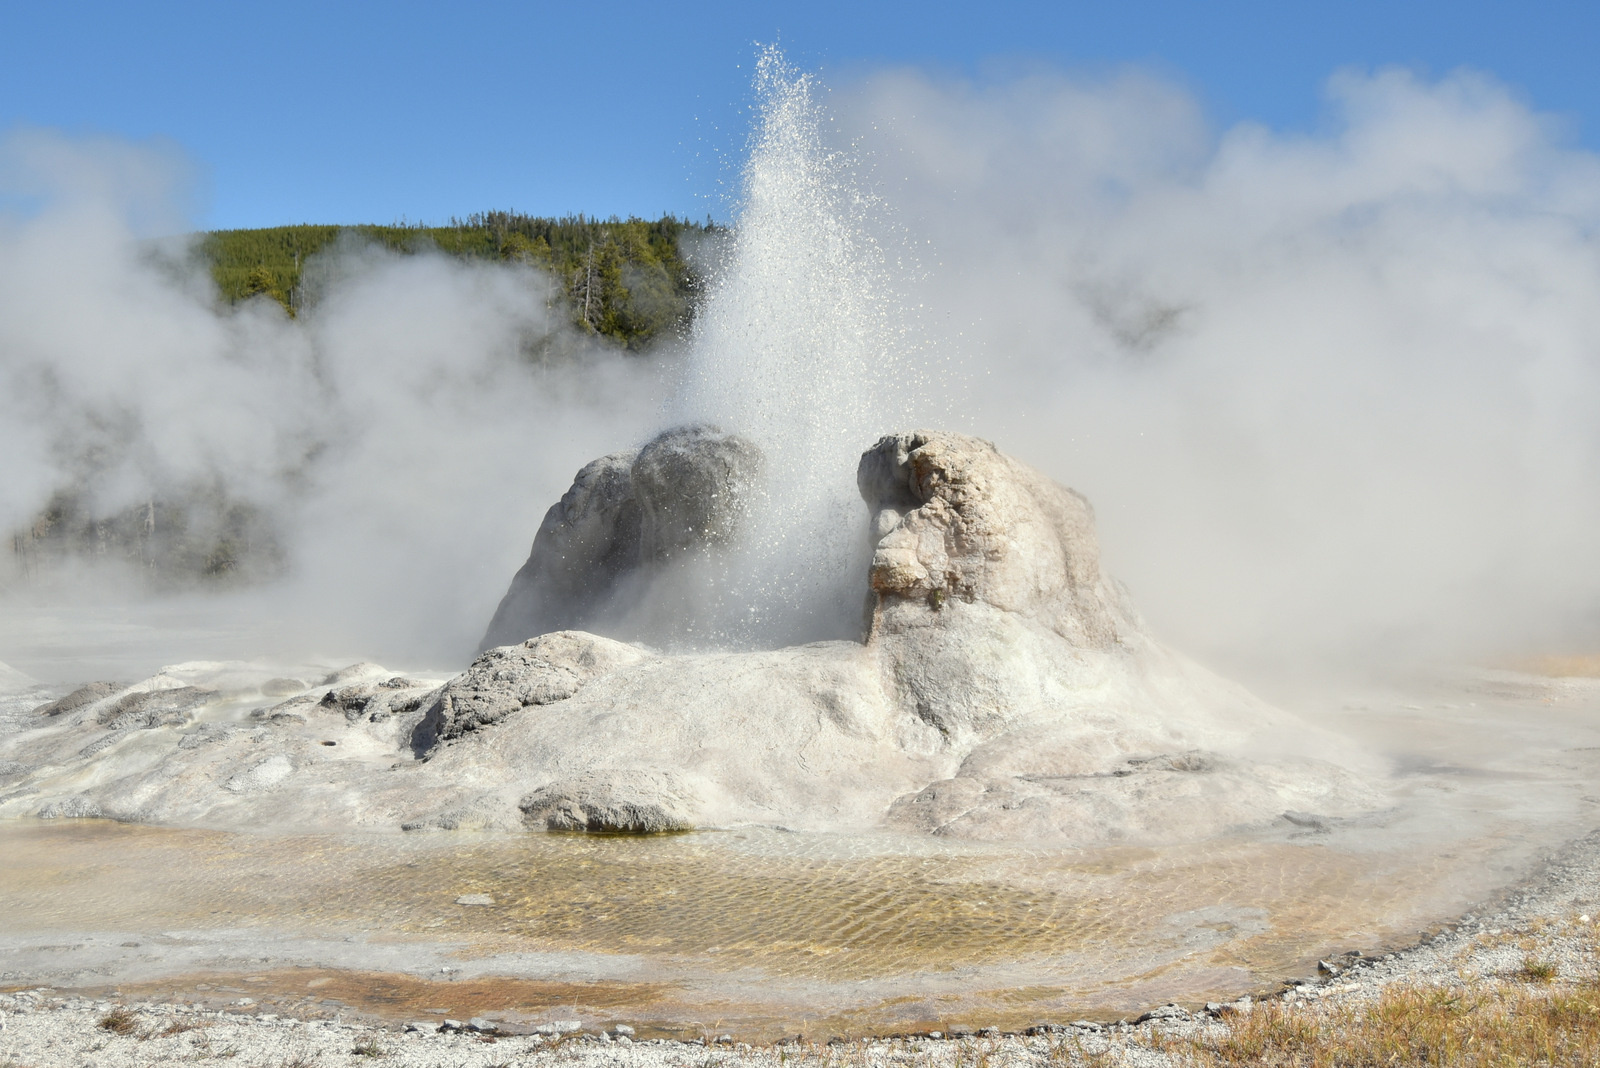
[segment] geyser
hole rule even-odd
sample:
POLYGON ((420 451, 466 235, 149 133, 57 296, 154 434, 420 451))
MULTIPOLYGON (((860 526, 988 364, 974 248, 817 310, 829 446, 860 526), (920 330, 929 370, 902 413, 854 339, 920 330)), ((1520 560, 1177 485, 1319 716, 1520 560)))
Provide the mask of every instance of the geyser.
MULTIPOLYGON (((923 279, 967 382, 958 412, 931 414, 887 292, 874 214, 801 82, 772 62, 738 230, 687 357, 529 367, 518 339, 550 327, 530 271, 366 258, 295 323, 248 305, 225 317, 134 263, 132 242, 37 240, 37 247, 116 251, 116 270, 147 286, 136 301, 64 261, 0 253, 0 290, 7 382, 54 379, 64 404, 11 389, 0 431, 20 458, 97 421, 104 382, 152 448, 107 453, 213 459, 228 486, 294 480, 293 584, 249 614, 265 634, 305 633, 283 622, 349 612, 365 654, 399 656, 384 629, 427 633, 426 655, 460 667, 502 592, 487 649, 460 675, 288 661, 179 663, 137 682, 0 698, 0 813, 302 833, 242 835, 8 821, 7 950, 40 983, 105 951, 147 970, 146 953, 62 930, 171 931, 268 922, 335 928, 300 960, 339 944, 358 967, 443 935, 495 946, 494 970, 552 967, 578 979, 719 976, 679 1018, 760 993, 793 1008, 800 976, 837 980, 812 992, 810 1018, 882 997, 898 1032, 926 1028, 916 994, 1069 1018, 1090 1006, 1120 1013, 1278 982, 1331 948, 1380 948, 1503 887, 1544 847, 1582 829, 1595 766, 1594 687, 1486 672, 1401 693, 1322 692, 1305 712, 1394 760, 1384 768, 1161 646, 1101 564, 1093 511, 1054 477, 1084 489, 1114 521, 1102 531, 1145 604, 1187 600, 1197 633, 1254 649, 1257 626, 1308 634, 1386 615, 1395 569, 1351 567, 1412 534, 1435 576, 1460 577, 1491 540, 1515 557, 1516 604, 1576 603, 1589 587, 1561 545, 1593 510, 1592 442, 1559 414, 1594 396, 1587 379, 1520 362, 1516 374, 1561 404, 1527 409, 1549 435, 1524 442, 1549 494, 1507 494, 1522 469, 1487 463, 1520 396, 1483 347, 1500 323, 1552 331, 1571 362, 1590 369, 1591 213, 1562 213, 1514 183, 1473 194, 1468 166, 1445 167, 1447 195, 1414 181, 1435 159, 1394 167, 1395 187, 1361 192, 1389 164, 1372 143, 1413 145, 1407 125, 1355 120, 1334 161, 1284 172, 1306 146, 1242 135, 1174 177, 1153 111, 1115 86, 1035 108, 914 84, 882 180, 956 271, 923 279), (1570 302, 1496 305, 1454 267, 1499 262, 1507 234, 1529 254, 1531 287, 1570 302), (1414 528, 1367 490, 1399 462, 1391 495, 1444 481, 1471 491, 1414 528), (630 832, 628 839, 319 832, 403 828, 630 832), (1315 550, 1272 554, 1290 520, 1318 533, 1315 550), (920 424, 1006 434, 1005 452, 963 433, 890 431, 920 424), (1411 314, 1443 282, 1439 313, 1475 341, 1411 314), (1319 584, 1348 590, 1356 615, 1303 593, 1319 584), (1560 575, 1571 596, 1543 598, 1528 571, 1560 575), (1403 448, 1410 428, 1440 445, 1429 463, 1403 448), (64 869, 83 874, 82 893, 41 893, 64 869), (1308 416, 1339 431, 1330 450, 1303 436, 1308 416), (649 832, 737 825, 741 833, 637 838, 649 832), (1463 453, 1455 426, 1502 426, 1463 453), (654 374, 682 371, 664 413, 654 374), (464 892, 492 894, 494 910, 451 905, 464 892), (1442 424, 1440 383, 1466 384, 1442 424), (527 550, 539 514, 582 468, 527 550), (1409 346, 1430 337, 1440 375, 1409 346), (205 405, 167 387, 201 382, 205 405), (1261 610, 1268 586, 1294 611, 1261 610), (50 313, 48 288, 76 296, 50 313)), ((225 959, 255 975, 286 943, 229 933, 225 959)), ((81 631, 54 677, 138 678, 150 667, 87 670, 81 631)), ((4 486, 8 508, 55 482, 4 486)), ((1468 594, 1461 620, 1505 619, 1468 594)))
POLYGON ((905 311, 891 287, 871 198, 850 155, 831 146, 813 78, 789 68, 778 51, 770 48, 758 60, 755 80, 759 117, 744 172, 737 224, 694 330, 687 361, 667 411, 673 423, 716 425, 750 439, 766 457, 764 476, 752 484, 745 530, 723 559, 718 598, 702 608, 703 630, 724 645, 767 647, 815 639, 857 637, 860 629, 859 572, 865 564, 850 476, 864 443, 907 420, 919 392, 918 368, 910 357, 905 311))
MULTIPOLYGON (((1357 775, 1326 760, 1339 746, 1153 641, 1119 586, 1102 573, 1088 502, 975 437, 919 431, 885 437, 859 458, 857 534, 869 527, 870 566, 858 572, 857 596, 871 597, 865 637, 768 650, 669 653, 574 629, 539 634, 490 650, 443 687, 360 664, 316 687, 257 677, 237 665, 185 665, 128 689, 98 690, 50 707, 49 725, 5 739, 1 755, 17 773, 0 796, 0 814, 99 815, 128 821, 243 826, 549 829, 646 832, 747 824, 853 831, 887 828, 960 837, 1097 842, 1189 839, 1275 822, 1287 811, 1332 818, 1370 810, 1377 796, 1357 775), (267 689, 300 691, 277 704, 248 708, 267 689)), ((739 439, 702 429, 664 435, 630 458, 612 456, 587 466, 548 520, 494 623, 500 637, 587 602, 572 593, 631 587, 643 603, 679 578, 674 560, 697 561, 733 528, 716 520, 729 489, 760 467, 739 439), (630 549, 632 567, 618 567, 617 544, 630 549)))

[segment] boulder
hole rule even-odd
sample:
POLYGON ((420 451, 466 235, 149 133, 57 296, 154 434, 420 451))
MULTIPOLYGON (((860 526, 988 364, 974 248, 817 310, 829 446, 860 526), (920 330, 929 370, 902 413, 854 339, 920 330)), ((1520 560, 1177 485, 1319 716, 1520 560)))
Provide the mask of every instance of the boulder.
POLYGON ((1082 496, 998 451, 992 443, 962 435, 921 431, 886 436, 864 454, 858 468, 857 484, 869 510, 875 539, 869 582, 876 599, 871 633, 878 638, 921 629, 941 621, 945 610, 979 602, 1048 629, 1076 648, 1110 649, 1141 628, 1122 591, 1101 574, 1092 508, 1082 496))
POLYGON ((631 478, 640 511, 639 561, 660 561, 705 547, 727 545, 736 536, 753 490, 762 471, 762 457, 754 443, 708 426, 693 426, 663 433, 642 447, 631 467, 631 478))
POLYGON ((549 704, 573 697, 590 678, 645 659, 646 653, 629 645, 577 631, 562 631, 537 637, 520 644, 492 649, 480 655, 465 673, 448 682, 419 729, 433 740, 447 741, 493 725, 524 707, 549 704))
POLYGON ((555 782, 537 789, 519 802, 527 826, 542 830, 574 832, 649 834, 691 830, 703 803, 691 784, 671 772, 630 772, 609 774, 592 774, 555 782))

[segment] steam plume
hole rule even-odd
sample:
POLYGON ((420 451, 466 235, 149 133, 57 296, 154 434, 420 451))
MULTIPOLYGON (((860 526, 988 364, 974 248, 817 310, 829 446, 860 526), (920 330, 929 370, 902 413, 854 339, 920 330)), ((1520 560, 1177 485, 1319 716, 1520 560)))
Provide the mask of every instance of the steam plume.
POLYGON ((1593 640, 1600 585, 1594 550, 1600 503, 1600 159, 1567 144, 1561 127, 1485 76, 1462 72, 1434 83, 1395 71, 1338 73, 1329 83, 1326 132, 1288 135, 1247 124, 1215 133, 1182 90, 1136 73, 1094 83, 1047 75, 978 87, 900 71, 867 79, 837 104, 855 135, 872 139, 878 184, 895 198, 906 228, 931 242, 930 273, 917 298, 940 313, 946 351, 974 384, 964 422, 1088 494, 1098 508, 1108 563, 1175 644, 1237 661, 1468 654, 1593 640))

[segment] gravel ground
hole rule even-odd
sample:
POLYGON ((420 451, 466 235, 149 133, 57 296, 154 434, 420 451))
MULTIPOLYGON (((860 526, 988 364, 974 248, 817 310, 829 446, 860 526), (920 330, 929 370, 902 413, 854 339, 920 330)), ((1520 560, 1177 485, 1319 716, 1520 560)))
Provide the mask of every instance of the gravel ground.
POLYGON ((359 1064, 477 1068, 498 1065, 763 1066, 930 1066, 1089 1065, 1166 1066, 1180 1063, 1154 1046, 1223 1029, 1220 1017, 1274 998, 1306 1012, 1373 1000, 1389 984, 1466 985, 1503 981, 1531 958, 1550 963, 1564 980, 1593 976, 1597 934, 1589 913, 1600 914, 1600 831, 1571 844, 1535 878, 1479 912, 1466 915, 1417 946, 1378 958, 1345 957, 1325 962, 1318 977, 1192 1013, 1175 1005, 1157 1008, 1140 1020, 1106 1025, 1083 1022, 1042 1025, 1024 1033, 925 1034, 822 1043, 804 1039, 757 1048, 708 1035, 700 1041, 633 1040, 623 1027, 608 1033, 581 1033, 575 1024, 553 1024, 534 1034, 501 1034, 492 1020, 432 1021, 402 1026, 251 1014, 248 1004, 218 1011, 189 1004, 86 999, 42 988, 0 996, 0 1068, 68 1068, 81 1065, 114 1067, 218 1060, 244 1068, 293 1068, 359 1064))

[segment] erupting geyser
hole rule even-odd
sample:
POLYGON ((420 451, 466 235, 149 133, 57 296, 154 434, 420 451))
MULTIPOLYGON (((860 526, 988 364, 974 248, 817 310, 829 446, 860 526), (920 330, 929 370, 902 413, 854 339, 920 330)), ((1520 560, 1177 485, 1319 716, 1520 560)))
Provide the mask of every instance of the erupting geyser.
POLYGON ((917 389, 858 193, 842 157, 825 149, 810 83, 768 52, 757 71, 764 120, 750 156, 741 221, 696 332, 670 415, 682 425, 586 465, 547 516, 485 635, 482 655, 462 674, 441 684, 361 663, 314 684, 233 664, 181 664, 135 686, 87 688, 40 711, 49 726, 0 738, 0 814, 73 815, 170 824, 655 831, 747 824, 858 831, 880 828, 963 837, 1074 841, 1178 840, 1272 822, 1290 810, 1338 816, 1370 809, 1376 797, 1356 774, 1325 759, 1339 747, 1153 641, 1121 588, 1101 572, 1091 510, 1085 499, 975 437, 933 431, 882 435, 917 389))
MULTIPOLYGON (((130 821, 258 826, 388 826, 654 832, 752 823, 857 832, 882 827, 963 837, 1079 841, 1186 839, 1274 821, 1288 810, 1345 816, 1371 807, 1375 798, 1351 772, 1305 754, 1329 742, 1151 640, 1122 590, 1101 572, 1088 502, 980 440, 942 432, 888 435, 861 456, 857 477, 873 551, 858 592, 871 598, 863 637, 770 650, 670 653, 571 628, 492 648, 442 688, 361 665, 317 687, 274 683, 300 692, 240 723, 214 722, 203 710, 272 688, 265 680, 221 679, 218 665, 188 665, 129 689, 90 692, 52 708, 60 724, 7 739, 4 756, 25 773, 0 795, 0 814, 102 815, 130 821)), ((678 598, 694 565, 713 565, 736 530, 743 487, 762 467, 749 443, 705 428, 668 433, 640 450, 591 463, 549 517, 490 630, 497 641, 563 618, 637 627, 626 605, 659 605, 662 584, 678 598)), ((675 617, 649 613, 647 626, 675 617)))
POLYGON ((738 223, 695 325, 687 365, 667 410, 672 423, 715 425, 752 443, 764 456, 763 470, 744 484, 741 534, 722 551, 715 594, 696 605, 697 642, 725 647, 767 647, 821 639, 860 637, 859 577, 865 561, 851 476, 862 448, 882 433, 908 422, 922 384, 903 307, 891 287, 884 252, 874 238, 873 201, 856 178, 852 159, 827 145, 825 113, 815 99, 812 78, 787 67, 778 51, 767 50, 756 67, 760 120, 744 170, 738 223))

